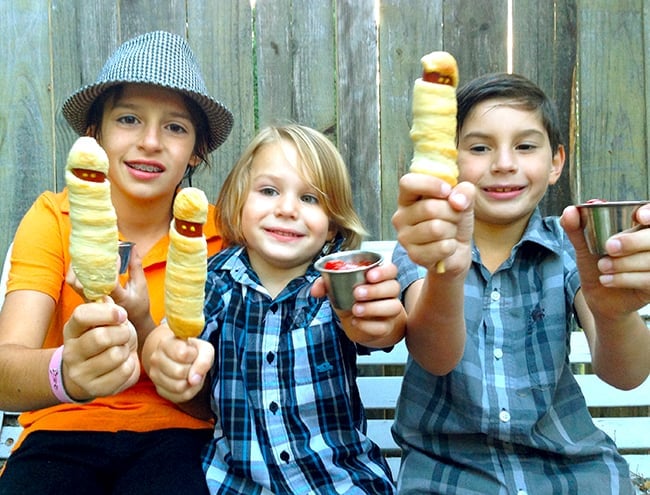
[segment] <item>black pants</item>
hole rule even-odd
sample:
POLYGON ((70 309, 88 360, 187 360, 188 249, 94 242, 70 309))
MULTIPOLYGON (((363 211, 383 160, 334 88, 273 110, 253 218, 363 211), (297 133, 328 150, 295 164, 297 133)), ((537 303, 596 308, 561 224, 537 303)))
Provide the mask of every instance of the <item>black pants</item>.
POLYGON ((28 435, 21 446, 8 459, 3 473, 0 477, 0 495, 78 495, 109 495, 165 495, 202 495, 208 492, 201 464, 201 450, 211 437, 212 430, 168 429, 144 433, 126 432, 109 433, 103 432, 68 432, 38 431, 28 435))

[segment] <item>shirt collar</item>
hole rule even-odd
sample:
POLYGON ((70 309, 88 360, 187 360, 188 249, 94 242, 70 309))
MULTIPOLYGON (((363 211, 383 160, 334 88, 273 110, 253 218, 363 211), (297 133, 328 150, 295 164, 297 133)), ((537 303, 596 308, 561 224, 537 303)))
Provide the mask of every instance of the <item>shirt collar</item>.
MULTIPOLYGON (((542 217, 540 210, 536 208, 530 218, 522 237, 512 249, 511 258, 523 245, 530 244, 535 244, 545 251, 549 251, 557 255, 561 255, 564 249, 562 241, 564 237, 563 230, 559 222, 559 217, 554 216, 542 217)), ((474 243, 472 249, 472 257, 474 262, 479 262, 480 258, 478 249, 474 243)))

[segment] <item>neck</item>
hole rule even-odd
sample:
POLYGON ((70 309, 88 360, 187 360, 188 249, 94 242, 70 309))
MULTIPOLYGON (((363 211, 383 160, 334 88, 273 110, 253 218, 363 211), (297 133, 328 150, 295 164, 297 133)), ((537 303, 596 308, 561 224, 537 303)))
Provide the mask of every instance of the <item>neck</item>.
POLYGON ((481 255, 481 260, 488 270, 492 273, 509 257, 513 247, 520 241, 528 222, 529 218, 514 223, 504 224, 499 224, 487 223, 476 221, 474 235, 474 241, 481 255))
POLYGON ((117 198, 113 196, 114 203, 118 219, 119 230, 124 239, 135 243, 139 252, 142 257, 163 237, 168 233, 172 217, 172 196, 146 201, 140 199, 134 200, 122 197, 117 198))

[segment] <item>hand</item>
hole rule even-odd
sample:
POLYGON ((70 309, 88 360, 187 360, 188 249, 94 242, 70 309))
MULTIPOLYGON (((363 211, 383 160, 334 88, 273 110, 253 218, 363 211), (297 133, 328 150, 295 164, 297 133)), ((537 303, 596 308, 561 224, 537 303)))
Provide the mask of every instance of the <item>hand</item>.
MULTIPOLYGON (((144 342, 149 332, 155 327, 155 323, 150 313, 150 303, 147 283, 142 264, 142 259, 135 246, 133 246, 128 267, 129 278, 123 288, 120 284, 120 279, 116 279, 115 286, 110 296, 116 304, 126 309, 129 319, 135 327, 138 334, 138 339, 140 343, 144 342)), ((83 287, 76 276, 71 265, 66 275, 66 283, 70 286, 88 303, 83 292, 83 287)))
POLYGON ((150 313, 150 302, 147 282, 142 265, 142 259, 140 254, 137 249, 137 246, 133 246, 128 267, 128 279, 123 288, 118 282, 111 294, 111 296, 117 304, 126 309, 129 319, 134 325, 138 333, 139 341, 143 343, 147 335, 155 326, 153 319, 150 313))
POLYGON ((128 321, 126 311, 106 296, 103 302, 82 304, 75 309, 64 327, 64 346, 62 366, 64 386, 69 395, 79 401, 119 393, 137 382, 140 372, 140 367, 137 352, 137 336, 133 325, 128 321))
MULTIPOLYGON (((599 311, 609 316, 638 310, 650 301, 650 229, 645 228, 630 230, 612 236, 606 243, 607 255, 602 257, 589 253, 580 221, 580 216, 576 206, 568 206, 562 214, 561 223, 576 251, 576 258, 580 275, 582 288, 588 305, 594 312, 599 311)), ((650 225, 650 205, 646 205, 637 211, 636 220, 642 225, 650 225)))
MULTIPOLYGON (((356 286, 353 291, 355 302, 350 311, 335 310, 339 317, 345 332, 352 341, 371 347, 379 348, 393 345, 403 337, 406 318, 404 309, 399 299, 400 293, 400 285, 396 279, 397 267, 389 262, 370 269, 366 274, 367 283, 356 286)), ((323 297, 328 293, 323 278, 318 278, 311 289, 311 295, 315 297, 323 297)))
MULTIPOLYGON (((195 397, 202 390, 207 374, 213 365, 215 352, 211 343, 197 338, 181 339, 176 337, 166 324, 162 324, 155 329, 147 339, 153 341, 151 355, 147 360, 148 366, 148 374, 155 385, 159 395, 175 403, 184 403, 195 397)), ((148 342, 144 348, 148 348, 148 342)))
POLYGON ((426 268, 431 272, 435 272, 437 263, 444 260, 445 270, 449 273, 459 273, 467 270, 471 261, 471 240, 473 232, 473 202, 475 191, 473 184, 463 182, 452 188, 443 180, 423 174, 409 173, 401 177, 399 185, 398 208, 391 220, 397 232, 397 239, 406 250, 413 261, 426 268))

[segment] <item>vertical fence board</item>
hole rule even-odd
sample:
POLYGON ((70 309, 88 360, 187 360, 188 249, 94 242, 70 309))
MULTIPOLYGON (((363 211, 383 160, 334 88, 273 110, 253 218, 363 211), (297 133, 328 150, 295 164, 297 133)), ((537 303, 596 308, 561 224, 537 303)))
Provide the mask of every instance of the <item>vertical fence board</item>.
MULTIPOLYGON (((529 78, 538 84, 556 104, 562 132, 563 143, 569 152, 569 141, 572 87, 576 61, 575 32, 576 7, 575 0, 560 0, 553 2, 539 2, 535 0, 528 0, 513 3, 513 71, 529 78)), ((541 204, 542 213, 560 215, 563 209, 571 202, 569 161, 567 156, 565 168, 559 181, 549 189, 541 204)))
POLYGON ((401 0, 383 0, 381 4, 379 29, 380 111, 381 179, 381 232, 383 238, 394 238, 395 233, 391 223, 391 218, 397 206, 398 184, 399 179, 408 169, 412 157, 413 147, 409 134, 412 121, 412 94, 414 80, 421 75, 422 68, 419 58, 432 51, 442 49, 442 1, 412 0, 406 10, 401 0))
POLYGON ((80 87, 94 82, 105 61, 120 41, 119 37, 118 6, 116 0, 99 3, 80 0, 67 1, 59 0, 52 8, 52 61, 55 96, 56 128, 57 132, 55 166, 56 182, 48 188, 60 190, 65 186, 64 169, 68 151, 77 136, 67 123, 61 112, 61 107, 66 98, 80 87))
POLYGON ((146 32, 160 30, 172 32, 182 36, 186 36, 186 0, 158 0, 154 3, 149 0, 133 0, 123 1, 119 1, 119 34, 120 42, 124 41, 146 32))
POLYGON ((0 51, 2 63, 0 74, 0 164, 0 181, 2 193, 0 199, 0 251, 4 253, 22 216, 40 192, 51 185, 52 172, 53 128, 53 118, 50 98, 51 92, 48 25, 48 10, 42 1, 37 9, 29 1, 3 2, 0 8, 0 51))
POLYGON ((579 141, 580 167, 577 171, 580 188, 577 200, 582 201, 597 197, 610 200, 638 199, 646 196, 648 189, 648 175, 646 166, 645 97, 643 30, 643 6, 641 0, 628 0, 620 2, 610 2, 606 0, 591 0, 587 2, 579 2, 579 85, 580 105, 579 109, 580 127, 579 141))
POLYGON ((455 55, 458 61, 460 85, 483 73, 506 71, 507 55, 506 43, 507 35, 507 0, 476 1, 472 0, 444 0, 443 49, 455 55))
POLYGON ((382 228, 380 212, 381 208, 381 190, 379 166, 379 117, 377 80, 378 76, 378 57, 377 28, 373 0, 336 0, 338 55, 338 142, 341 153, 351 172, 355 206, 372 239, 379 239, 382 228))
POLYGON ((251 7, 248 0, 236 0, 227 2, 208 0, 188 0, 188 39, 203 71, 207 86, 213 97, 228 107, 234 118, 233 128, 226 142, 210 155, 210 167, 197 173, 192 184, 203 189, 210 200, 214 201, 227 174, 255 132, 254 69, 252 45, 252 30, 251 7))

